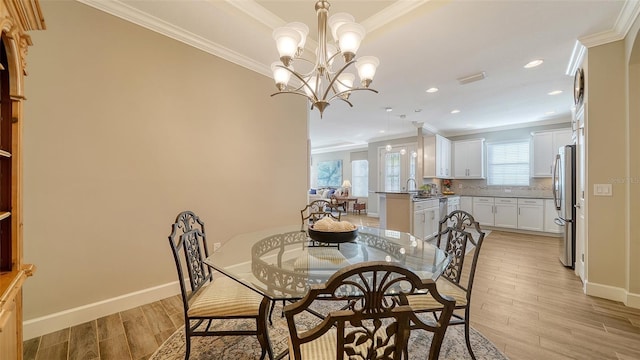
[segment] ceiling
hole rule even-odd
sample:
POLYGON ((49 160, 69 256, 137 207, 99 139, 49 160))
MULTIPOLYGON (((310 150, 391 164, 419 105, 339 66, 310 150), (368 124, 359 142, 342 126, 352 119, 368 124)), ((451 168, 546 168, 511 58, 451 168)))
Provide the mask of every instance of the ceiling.
MULTIPOLYGON (((570 121, 573 102, 573 73, 585 48, 623 39, 639 12, 638 0, 491 0, 396 0, 333 0, 329 15, 339 12, 348 12, 368 30, 357 56, 372 55, 380 58, 380 65, 372 85, 379 93, 365 91, 351 94, 352 108, 340 101, 331 103, 321 119, 316 109, 309 112, 311 145, 314 152, 356 148, 366 143, 395 137, 415 135, 417 126, 446 136, 482 131, 570 121), (486 79, 462 85, 456 79, 482 72, 486 73, 486 79), (525 70, 524 65, 533 59, 544 59, 543 65, 525 70), (425 92, 431 86, 440 90, 434 94, 425 92), (562 90, 559 95, 548 95, 553 90, 562 90), (454 108, 461 112, 452 115, 454 108)), ((166 35, 270 77, 270 65, 278 56, 271 34, 274 28, 293 21, 305 22, 310 28, 310 38, 315 39, 317 24, 313 0, 121 0, 117 1, 79 0, 84 3, 166 35)), ((307 40, 307 51, 313 51, 317 43, 307 40)))

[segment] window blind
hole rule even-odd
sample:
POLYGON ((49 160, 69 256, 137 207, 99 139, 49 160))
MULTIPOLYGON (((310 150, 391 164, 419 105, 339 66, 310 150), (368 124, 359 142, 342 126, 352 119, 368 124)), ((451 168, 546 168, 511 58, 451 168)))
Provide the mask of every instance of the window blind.
POLYGON ((496 143, 491 143, 487 144, 487 162, 488 170, 487 181, 488 185, 528 186, 530 182, 529 152, 530 146, 528 139, 519 141, 496 143))

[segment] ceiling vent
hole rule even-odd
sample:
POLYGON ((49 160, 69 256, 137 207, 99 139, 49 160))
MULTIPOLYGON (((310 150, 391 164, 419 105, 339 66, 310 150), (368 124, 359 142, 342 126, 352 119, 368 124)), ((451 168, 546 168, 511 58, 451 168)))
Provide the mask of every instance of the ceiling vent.
POLYGON ((486 75, 484 71, 479 73, 463 77, 457 79, 461 85, 462 85, 477 81, 484 79, 486 75))

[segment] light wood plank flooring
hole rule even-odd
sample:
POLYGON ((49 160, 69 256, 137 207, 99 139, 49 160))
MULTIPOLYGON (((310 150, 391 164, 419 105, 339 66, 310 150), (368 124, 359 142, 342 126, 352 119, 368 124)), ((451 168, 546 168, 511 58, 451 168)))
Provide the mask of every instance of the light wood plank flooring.
MULTIPOLYGON (((557 257, 559 242, 557 238, 509 233, 494 230, 486 239, 481 251, 473 292, 471 319, 472 326, 481 332, 512 360, 595 359, 612 359, 623 360, 640 359, 640 310, 626 307, 620 303, 587 296, 582 293, 582 284, 572 271, 561 266, 557 257)), ((147 359, 164 340, 183 323, 180 297, 176 296, 98 319, 24 342, 24 360, 64 360, 71 359, 130 360, 147 359)), ((342 218, 359 225, 378 226, 378 220, 364 215, 347 215, 342 218)))

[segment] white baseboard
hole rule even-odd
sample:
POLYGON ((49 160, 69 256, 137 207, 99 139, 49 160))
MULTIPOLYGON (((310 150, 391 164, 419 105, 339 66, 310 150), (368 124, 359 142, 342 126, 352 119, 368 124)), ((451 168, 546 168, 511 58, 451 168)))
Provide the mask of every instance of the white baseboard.
POLYGON ((640 309, 640 294, 629 293, 626 289, 622 288, 599 284, 590 282, 586 282, 585 287, 586 293, 587 295, 599 297, 615 301, 618 301, 623 303, 627 306, 640 309))
POLYGON ((178 282, 173 282, 138 291, 86 305, 33 319, 27 320, 23 322, 23 340, 27 340, 89 321, 105 316, 139 306, 160 300, 180 293, 180 288, 178 282))
POLYGON ((628 306, 634 308, 640 309, 640 294, 628 293, 627 297, 627 301, 624 303, 628 306))
POLYGON ((587 295, 599 297, 615 301, 624 302, 626 297, 626 290, 622 288, 590 282, 586 281, 586 293, 587 295))

